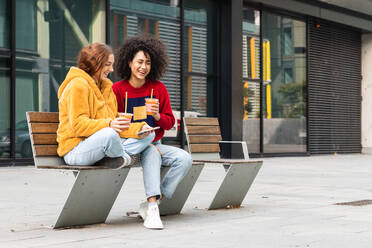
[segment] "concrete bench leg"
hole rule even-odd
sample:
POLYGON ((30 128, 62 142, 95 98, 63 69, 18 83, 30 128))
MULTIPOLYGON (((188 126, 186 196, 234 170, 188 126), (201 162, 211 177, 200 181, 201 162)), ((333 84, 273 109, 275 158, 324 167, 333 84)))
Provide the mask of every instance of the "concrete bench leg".
POLYGON ((219 188, 213 200, 208 209, 217 209, 229 207, 239 207, 244 199, 259 170, 262 166, 262 162, 256 162, 258 163, 243 164, 245 163, 237 164, 231 164, 222 183, 219 188))
POLYGON ((78 171, 77 176, 74 172, 76 179, 70 193, 60 214, 54 228, 58 228, 82 225, 101 223, 105 222, 108 215, 127 176, 130 168, 125 168, 118 170, 107 169, 89 170, 84 170, 78 171))
MULTIPOLYGON (((162 200, 159 207, 160 215, 164 215, 179 214, 181 211, 190 193, 204 166, 203 164, 192 166, 188 173, 178 185, 176 190, 171 199, 166 199, 162 200)), ((162 177, 165 175, 169 168, 165 167, 162 167, 161 175, 162 177)))

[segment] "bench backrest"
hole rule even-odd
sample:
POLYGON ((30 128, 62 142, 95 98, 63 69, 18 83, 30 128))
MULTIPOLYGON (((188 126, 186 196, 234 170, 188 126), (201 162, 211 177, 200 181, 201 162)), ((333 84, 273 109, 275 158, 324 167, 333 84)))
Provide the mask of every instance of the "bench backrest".
POLYGON ((26 115, 28 124, 31 143, 35 165, 36 167, 46 165, 65 165, 64 160, 57 155, 57 143, 56 139, 57 135, 56 132, 58 128, 59 122, 59 112, 26 112, 26 115))
POLYGON ((201 118, 197 117, 198 118, 185 117, 184 122, 185 132, 188 145, 188 150, 192 155, 193 159, 220 159, 220 147, 218 142, 222 140, 218 118, 202 117, 201 118))

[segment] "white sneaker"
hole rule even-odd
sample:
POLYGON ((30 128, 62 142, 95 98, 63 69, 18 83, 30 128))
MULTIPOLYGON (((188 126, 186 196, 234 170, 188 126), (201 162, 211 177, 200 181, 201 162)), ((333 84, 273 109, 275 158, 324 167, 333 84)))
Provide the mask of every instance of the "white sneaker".
POLYGON ((148 207, 148 203, 149 202, 145 201, 141 203, 139 209, 140 210, 138 212, 140 216, 144 221, 146 218, 148 207))
POLYGON ((152 229, 162 229, 164 228, 162 222, 160 218, 159 209, 157 205, 148 206, 148 208, 146 213, 146 217, 144 222, 144 226, 147 228, 152 229))
MULTIPOLYGON (((148 208, 148 202, 146 201, 144 201, 141 203, 140 204, 138 212, 139 216, 144 220, 146 219, 148 208)), ((157 204, 160 205, 160 202, 162 201, 158 200, 157 199, 157 204)))

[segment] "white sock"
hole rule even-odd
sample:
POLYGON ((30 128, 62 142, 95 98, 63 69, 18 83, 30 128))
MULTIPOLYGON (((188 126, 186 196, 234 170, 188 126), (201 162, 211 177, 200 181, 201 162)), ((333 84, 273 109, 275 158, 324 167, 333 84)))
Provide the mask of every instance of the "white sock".
POLYGON ((149 208, 153 206, 157 206, 157 202, 156 201, 154 202, 149 202, 148 205, 149 208))

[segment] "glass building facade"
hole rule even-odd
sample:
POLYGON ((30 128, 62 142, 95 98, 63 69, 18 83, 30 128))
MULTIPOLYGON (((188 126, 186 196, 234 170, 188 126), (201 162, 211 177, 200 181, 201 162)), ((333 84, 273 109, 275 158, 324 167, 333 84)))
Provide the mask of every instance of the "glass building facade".
POLYGON ((31 160, 32 154, 25 111, 41 111, 58 112, 58 106, 57 91, 71 65, 75 65, 78 51, 85 45, 93 41, 105 41, 105 21, 104 17, 105 7, 103 1, 93 0, 74 1, 70 0, 20 0, 12 1, 0 0, 0 23, 0 82, 1 86, 0 123, 0 160, 25 161, 31 160), (11 45, 11 38, 13 34, 15 39, 13 49, 11 45), (10 71, 14 71, 14 79, 11 80, 10 71), (10 61, 12 56, 15 62, 12 67, 10 61), (11 24, 12 14, 15 22, 11 24))
MULTIPOLYGON (((167 46, 170 63, 167 73, 161 80, 168 88, 174 113, 180 122, 182 116, 217 116, 221 123, 223 138, 247 141, 250 155, 256 156, 292 154, 309 154, 309 116, 308 112, 309 66, 309 25, 315 21, 306 16, 273 8, 267 8, 252 1, 174 0, 78 0, 0 0, 0 164, 19 163, 31 163, 32 155, 25 111, 58 111, 57 91, 70 67, 76 64, 77 53, 84 45, 94 42, 107 42, 115 50, 128 38, 143 33, 148 33, 162 40, 167 46)), ((182 147, 185 142, 180 125, 177 137, 163 139, 165 143, 182 147)), ((114 73, 111 77, 114 82, 120 80, 114 73)))

